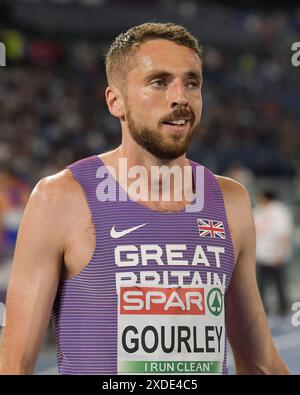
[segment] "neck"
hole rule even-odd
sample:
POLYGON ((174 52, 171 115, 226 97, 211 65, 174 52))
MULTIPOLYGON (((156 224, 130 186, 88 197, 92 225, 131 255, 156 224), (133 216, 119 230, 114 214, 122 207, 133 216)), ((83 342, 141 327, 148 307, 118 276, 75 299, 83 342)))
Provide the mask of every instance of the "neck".
POLYGON ((173 160, 162 160, 154 156, 137 145, 131 149, 127 146, 122 144, 115 150, 100 156, 105 165, 111 165, 114 169, 116 179, 121 186, 133 200, 137 200, 155 209, 164 209, 174 211, 182 209, 183 205, 192 201, 194 197, 193 194, 192 169, 190 164, 185 155, 173 160))

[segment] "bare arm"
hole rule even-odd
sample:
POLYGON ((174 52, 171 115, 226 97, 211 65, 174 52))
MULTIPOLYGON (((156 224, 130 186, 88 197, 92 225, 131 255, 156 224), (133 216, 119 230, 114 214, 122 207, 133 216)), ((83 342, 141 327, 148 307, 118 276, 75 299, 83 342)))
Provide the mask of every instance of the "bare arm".
POLYGON ((288 369, 275 348, 270 332, 259 294, 256 279, 256 248, 255 229, 250 201, 246 189, 239 184, 229 179, 219 177, 218 180, 223 191, 226 209, 232 234, 236 259, 236 265, 230 285, 226 295, 226 322, 228 337, 233 351, 237 374, 288 374, 288 369))
POLYGON ((61 174, 41 180, 37 185, 32 193, 24 213, 19 232, 8 289, 6 311, 6 325, 4 329, 2 342, 0 350, 0 374, 32 374, 41 344, 49 323, 50 316, 60 277, 65 237, 67 229, 66 211, 67 213, 65 194, 67 186, 61 174))

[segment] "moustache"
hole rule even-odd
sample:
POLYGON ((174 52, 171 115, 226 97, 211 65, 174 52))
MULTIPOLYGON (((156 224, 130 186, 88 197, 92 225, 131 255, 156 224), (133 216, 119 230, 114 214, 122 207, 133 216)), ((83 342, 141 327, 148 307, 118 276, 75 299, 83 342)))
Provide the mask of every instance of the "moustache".
POLYGON ((193 124, 195 119, 195 115, 194 115, 193 111, 186 108, 178 108, 180 109, 175 109, 172 113, 165 117, 159 122, 164 123, 168 123, 179 120, 183 119, 187 121, 190 121, 192 125, 193 124))

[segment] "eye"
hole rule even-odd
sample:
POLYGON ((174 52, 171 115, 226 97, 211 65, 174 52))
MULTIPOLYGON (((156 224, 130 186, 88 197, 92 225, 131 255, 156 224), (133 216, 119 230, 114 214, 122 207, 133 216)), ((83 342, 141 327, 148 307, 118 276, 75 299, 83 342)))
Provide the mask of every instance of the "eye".
POLYGON ((166 87, 167 83, 165 80, 161 79, 155 79, 157 80, 153 80, 151 83, 151 85, 157 88, 161 88, 166 87))
POLYGON ((196 89, 199 88, 200 84, 198 80, 190 80, 187 82, 187 86, 192 89, 196 89))

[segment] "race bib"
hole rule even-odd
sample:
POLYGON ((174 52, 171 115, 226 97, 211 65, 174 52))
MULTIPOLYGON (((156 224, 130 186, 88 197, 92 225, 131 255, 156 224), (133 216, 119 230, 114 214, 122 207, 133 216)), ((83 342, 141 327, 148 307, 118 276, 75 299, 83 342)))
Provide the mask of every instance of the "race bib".
POLYGON ((202 285, 198 287, 184 286, 142 286, 120 287, 118 297, 118 373, 123 374, 209 374, 221 374, 224 357, 225 341, 224 310, 224 287, 213 285, 202 285))

